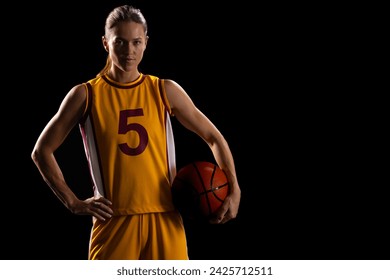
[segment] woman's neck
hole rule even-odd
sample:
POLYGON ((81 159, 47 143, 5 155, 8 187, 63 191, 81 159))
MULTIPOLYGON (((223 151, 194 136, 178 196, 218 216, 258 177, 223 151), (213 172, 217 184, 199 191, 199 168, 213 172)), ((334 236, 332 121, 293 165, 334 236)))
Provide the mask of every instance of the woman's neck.
POLYGON ((137 69, 137 71, 126 72, 120 71, 114 71, 110 70, 107 74, 111 79, 119 83, 123 83, 123 84, 132 82, 139 78, 140 74, 140 73, 137 69))

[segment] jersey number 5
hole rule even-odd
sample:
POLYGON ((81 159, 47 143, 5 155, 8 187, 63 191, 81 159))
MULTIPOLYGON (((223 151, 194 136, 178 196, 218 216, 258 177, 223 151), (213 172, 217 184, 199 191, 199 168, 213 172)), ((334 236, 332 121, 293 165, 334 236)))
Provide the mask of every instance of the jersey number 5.
POLYGON ((138 132, 139 138, 139 145, 136 147, 129 147, 127 143, 122 143, 118 145, 121 151, 126 154, 132 156, 141 154, 145 149, 148 143, 148 135, 146 130, 143 126, 138 123, 128 123, 128 118, 133 117, 139 116, 143 116, 143 109, 139 108, 140 109, 132 109, 124 110, 120 111, 119 119, 119 123, 118 134, 125 134, 130 131, 138 132))

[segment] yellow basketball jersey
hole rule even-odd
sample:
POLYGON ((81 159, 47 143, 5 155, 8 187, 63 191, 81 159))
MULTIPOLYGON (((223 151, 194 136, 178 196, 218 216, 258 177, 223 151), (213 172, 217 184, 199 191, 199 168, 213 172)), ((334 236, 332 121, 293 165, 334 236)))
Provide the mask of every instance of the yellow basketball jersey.
POLYGON ((170 118, 171 112, 164 88, 164 80, 154 76, 141 74, 138 79, 130 83, 122 84, 114 81, 107 76, 98 77, 90 80, 85 84, 88 92, 87 103, 84 115, 79 125, 94 187, 94 195, 107 197, 113 204, 114 215, 122 215, 170 211, 174 209, 172 201, 170 186, 176 172, 175 151, 174 140, 170 118))

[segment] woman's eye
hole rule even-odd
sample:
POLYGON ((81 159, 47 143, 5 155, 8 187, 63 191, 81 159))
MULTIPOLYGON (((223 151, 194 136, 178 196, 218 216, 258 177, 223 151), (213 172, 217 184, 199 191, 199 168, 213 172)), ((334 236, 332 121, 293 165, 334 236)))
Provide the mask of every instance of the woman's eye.
POLYGON ((115 42, 114 40, 114 44, 118 46, 124 45, 124 42, 120 40, 116 40, 115 42))

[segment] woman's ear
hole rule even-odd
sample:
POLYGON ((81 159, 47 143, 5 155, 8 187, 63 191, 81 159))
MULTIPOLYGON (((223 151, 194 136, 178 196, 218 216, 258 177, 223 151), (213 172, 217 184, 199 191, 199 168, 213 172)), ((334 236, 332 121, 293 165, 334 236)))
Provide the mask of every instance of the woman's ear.
POLYGON ((102 36, 102 41, 104 48, 108 53, 109 51, 108 42, 107 41, 105 37, 106 36, 102 36))
POLYGON ((146 48, 149 38, 149 36, 146 36, 145 39, 145 46, 146 48))

